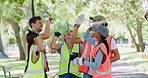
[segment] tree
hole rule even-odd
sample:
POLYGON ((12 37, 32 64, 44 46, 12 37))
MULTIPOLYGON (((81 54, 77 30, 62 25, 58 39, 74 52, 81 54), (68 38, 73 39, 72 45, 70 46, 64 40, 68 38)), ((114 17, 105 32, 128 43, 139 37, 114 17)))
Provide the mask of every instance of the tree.
POLYGON ((4 51, 3 42, 2 43, 1 32, 0 34, 0 58, 8 58, 8 57, 4 51))
POLYGON ((107 14, 107 15, 110 19, 111 20, 116 20, 120 21, 118 20, 122 21, 122 22, 127 28, 131 36, 136 47, 137 51, 142 51, 142 52, 144 51, 144 47, 143 36, 142 38, 143 34, 142 29, 144 25, 143 26, 143 22, 145 22, 144 17, 143 19, 143 15, 142 2, 138 0, 121 0, 123 1, 119 0, 114 1, 110 0, 105 0, 107 1, 98 1, 98 2, 100 5, 99 9, 97 10, 103 13, 107 14), (135 37, 136 35, 138 38, 138 43, 136 42, 135 37))
MULTIPOLYGON (((136 47, 137 51, 142 51, 143 53, 144 49, 144 45, 145 46, 143 41, 142 32, 142 25, 144 21, 142 14, 143 11, 141 10, 143 9, 138 7, 142 5, 142 3, 140 1, 136 0, 127 1, 125 0, 125 1, 121 3, 119 7, 124 11, 124 13, 120 12, 120 15, 118 15, 122 22, 124 22, 124 23, 129 31, 133 41, 136 47), (138 40, 139 42, 138 43, 136 42, 133 34, 131 29, 133 29, 136 33, 136 35, 138 36, 138 40), (140 50, 139 48, 140 46, 140 50)), ((117 12, 116 10, 115 12, 117 12)))
MULTIPOLYGON (((19 26, 22 24, 19 24, 23 21, 21 20, 25 21, 23 20, 24 12, 26 9, 27 9, 25 5, 23 5, 24 1, 25 0, 8 0, 10 1, 1 0, 1 4, 0 5, 2 6, 6 6, 4 7, 0 7, 1 9, 1 16, 2 14, 1 19, 4 23, 5 22, 9 23, 12 28, 14 32, 17 44, 19 48, 20 54, 20 60, 25 60, 25 56, 24 52, 25 54, 24 46, 26 45, 23 45, 22 39, 21 41, 22 37, 21 38, 20 34, 23 35, 23 34, 20 33, 21 29, 23 26, 19 26), (15 7, 13 9, 11 8, 7 8, 9 7, 13 7, 11 6, 15 7)), ((26 13, 28 13, 27 11, 26 13)), ((23 23, 22 25, 24 25, 23 23)), ((25 41, 24 43, 25 44, 25 41)))

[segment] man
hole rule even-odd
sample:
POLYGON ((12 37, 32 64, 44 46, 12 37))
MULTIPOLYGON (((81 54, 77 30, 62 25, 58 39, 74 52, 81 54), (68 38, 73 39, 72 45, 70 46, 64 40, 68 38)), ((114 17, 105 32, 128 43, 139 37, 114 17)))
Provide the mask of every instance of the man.
POLYGON ((79 52, 80 48, 79 49, 79 44, 76 44, 72 43, 71 39, 73 32, 74 31, 69 30, 68 29, 64 35, 64 42, 61 44, 60 45, 56 44, 57 39, 61 34, 59 32, 55 32, 55 35, 50 45, 51 48, 55 50, 59 50, 58 51, 60 55, 59 67, 59 71, 58 74, 59 78, 81 78, 81 74, 82 73, 78 72, 78 65, 72 66, 72 65, 71 61, 77 57, 79 56, 79 52))
MULTIPOLYGON (((77 37, 77 32, 80 25, 81 24, 75 24, 74 31, 72 38, 73 43, 83 43, 84 45, 83 49, 82 50, 81 55, 84 59, 85 60, 91 62, 92 58, 91 55, 92 57, 92 50, 94 47, 94 45, 92 45, 88 42, 82 37, 81 38, 77 37)), ((110 58, 111 62, 113 62, 119 59, 120 57, 116 44, 114 39, 112 37, 107 39, 109 45, 110 43, 111 45, 109 47, 112 52, 110 52, 109 57, 110 55, 111 60, 110 58), (114 54, 114 56, 111 55, 114 54)), ((107 26, 108 25, 105 21, 105 18, 103 16, 99 15, 98 15, 94 17, 90 17, 91 20, 93 20, 91 24, 91 25, 96 24, 98 24, 98 26, 103 25, 103 26, 107 26)), ((92 78, 92 69, 91 68, 87 68, 89 67, 84 65, 79 67, 79 71, 84 73, 83 76, 83 78, 92 78)), ((93 38, 93 35, 92 36, 93 38)))
MULTIPOLYGON (((40 16, 37 16, 30 18, 29 23, 32 30, 29 30, 34 33, 39 34, 39 37, 43 40, 48 39, 50 36, 50 23, 49 18, 47 14, 44 14, 44 15, 46 19, 46 26, 44 34, 40 34, 41 30, 42 32, 43 23, 42 25, 42 20, 40 16)), ((30 58, 29 55, 29 49, 28 51, 29 47, 27 46, 31 44, 27 43, 26 45, 27 45, 26 49, 27 48, 26 52, 27 62, 27 64, 25 69, 25 73, 28 67, 28 63, 30 58)), ((48 64, 46 60, 46 55, 44 50, 44 58, 43 56, 44 60, 43 63, 44 61, 44 66, 45 72, 46 72, 50 69, 48 69, 48 64)), ((45 78, 47 78, 47 74, 45 73, 45 78)), ((27 34, 26 38, 28 36, 27 34)))

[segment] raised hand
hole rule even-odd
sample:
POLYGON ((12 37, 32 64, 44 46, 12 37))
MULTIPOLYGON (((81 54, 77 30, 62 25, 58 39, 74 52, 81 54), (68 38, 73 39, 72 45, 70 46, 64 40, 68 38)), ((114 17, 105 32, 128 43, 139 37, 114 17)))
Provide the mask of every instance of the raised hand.
POLYGON ((85 18, 84 20, 85 15, 83 14, 82 14, 78 16, 76 20, 75 24, 80 24, 80 25, 84 22, 85 18))
POLYGON ((59 37, 61 34, 60 32, 55 32, 55 34, 54 32, 55 36, 59 37))
POLYGON ((42 8, 41 11, 47 22, 48 19, 49 21, 49 16, 42 8))

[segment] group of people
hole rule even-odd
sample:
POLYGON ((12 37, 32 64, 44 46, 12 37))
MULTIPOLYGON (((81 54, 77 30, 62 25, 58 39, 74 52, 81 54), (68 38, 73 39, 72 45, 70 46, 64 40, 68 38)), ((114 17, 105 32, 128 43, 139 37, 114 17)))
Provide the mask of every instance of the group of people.
MULTIPOLYGON (((84 15, 80 15, 77 19, 77 21, 74 25, 74 29, 72 30, 66 30, 65 34, 64 35, 64 42, 58 43, 57 44, 58 38, 61 34, 60 32, 56 32, 54 33, 54 37, 51 42, 49 46, 50 48, 55 50, 60 54, 59 67, 58 77, 61 78, 112 78, 111 68, 112 66, 112 62, 116 61, 116 60, 120 59, 120 57, 116 43, 113 37, 109 35, 108 24, 106 21, 104 16, 100 15, 94 16, 95 17, 90 17, 91 22, 90 25, 85 33, 83 37, 77 37, 78 29, 81 25, 85 19, 84 20, 84 15)), ((24 76, 23 78, 48 78, 46 72, 49 71, 47 59, 46 61, 46 54, 45 45, 42 40, 48 39, 50 36, 50 21, 48 16, 45 16, 46 20, 46 26, 44 34, 40 34, 41 31, 43 26, 42 21, 40 16, 34 16, 36 17, 32 17, 29 21, 30 26, 32 30, 27 30, 29 31, 26 36, 27 45, 26 48, 26 65, 25 69, 24 76)))

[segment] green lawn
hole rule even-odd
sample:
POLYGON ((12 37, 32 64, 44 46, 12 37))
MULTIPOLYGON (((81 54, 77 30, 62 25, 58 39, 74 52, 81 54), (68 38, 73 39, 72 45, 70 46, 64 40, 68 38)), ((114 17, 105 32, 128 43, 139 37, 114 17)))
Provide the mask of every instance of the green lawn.
MULTIPOLYGON (((23 73, 25 67, 25 61, 20 61, 16 59, 11 59, 10 57, 9 59, 0 59, 0 63, 2 65, 8 64, 11 65, 12 68, 12 72, 11 72, 12 74, 20 74, 20 73, 23 73)), ((52 70, 58 70, 59 67, 58 67, 58 64, 59 64, 59 59, 61 58, 59 56, 55 55, 55 56, 49 56, 47 58, 48 59, 48 62, 49 64, 48 64, 50 69, 52 71, 52 70)), ((0 78, 4 78, 4 73, 3 73, 2 67, 0 68, 0 78)), ((53 72, 55 74, 55 72, 53 72)), ((52 73, 52 72, 51 72, 52 73)))

